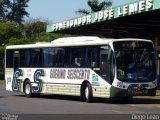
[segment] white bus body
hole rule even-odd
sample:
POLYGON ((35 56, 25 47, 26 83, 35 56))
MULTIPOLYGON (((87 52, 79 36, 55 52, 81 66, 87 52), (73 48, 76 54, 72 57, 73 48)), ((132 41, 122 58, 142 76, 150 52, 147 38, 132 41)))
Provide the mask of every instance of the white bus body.
POLYGON ((123 39, 110 39, 95 37, 91 37, 83 36, 81 37, 76 37, 60 38, 51 42, 45 43, 40 43, 24 45, 12 45, 6 47, 5 62, 5 70, 6 90, 20 92, 24 92, 26 96, 30 97, 35 94, 45 93, 54 94, 71 95, 75 95, 82 96, 86 101, 90 102, 93 97, 101 97, 105 98, 120 97, 128 98, 137 95, 155 95, 157 81, 156 77, 155 60, 155 56, 153 44, 150 40, 135 39, 131 38, 123 39), (121 63, 127 61, 131 61, 135 63, 135 70, 125 67, 129 67, 128 63, 123 64, 121 63), (133 60, 130 56, 126 57, 126 56, 119 60, 119 57, 121 53, 128 55, 130 54, 134 56, 133 60), (146 74, 150 74, 150 75, 145 78, 146 74), (121 66, 121 71, 117 68, 121 66), (123 58, 126 59, 119 63, 123 58), (140 67, 136 66, 140 65, 140 67), (149 57, 146 59, 144 58, 149 57))

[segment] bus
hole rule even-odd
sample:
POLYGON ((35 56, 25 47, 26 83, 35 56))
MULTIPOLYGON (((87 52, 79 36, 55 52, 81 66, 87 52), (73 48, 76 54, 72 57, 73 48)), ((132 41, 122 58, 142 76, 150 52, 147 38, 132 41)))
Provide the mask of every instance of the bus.
POLYGON ((31 97, 35 95, 46 94, 51 94, 80 96, 87 102, 92 102, 93 97, 108 98, 117 98, 128 99, 134 96, 155 96, 156 94, 157 81, 156 68, 156 61, 154 45, 150 40, 129 38, 121 39, 114 39, 102 38, 95 36, 78 36, 76 37, 69 37, 59 38, 53 41, 49 42, 41 42, 33 44, 19 45, 14 45, 6 46, 5 55, 5 70, 6 90, 10 91, 19 92, 24 92, 26 97, 31 97))

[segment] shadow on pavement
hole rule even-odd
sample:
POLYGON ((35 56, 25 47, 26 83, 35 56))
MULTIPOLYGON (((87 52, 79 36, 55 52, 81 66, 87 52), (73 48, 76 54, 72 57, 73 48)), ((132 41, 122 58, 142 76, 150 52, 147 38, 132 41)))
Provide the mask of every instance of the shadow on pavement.
MULTIPOLYGON (((92 102, 93 103, 100 103, 115 104, 160 104, 160 97, 159 99, 152 97, 154 98, 150 98, 144 97, 146 98, 133 98, 129 100, 121 99, 116 99, 100 98, 94 98, 92 102)), ((46 99, 61 100, 76 101, 82 102, 83 100, 82 101, 81 97, 76 96, 60 95, 38 95, 40 96, 35 96, 32 98, 30 99, 46 99)), ((23 95, 15 95, 13 96, 22 97, 26 97, 23 95)))
POLYGON ((129 100, 121 99, 106 99, 108 100, 104 99, 98 99, 94 102, 97 103, 102 103, 117 104, 160 104, 160 99, 156 99, 146 98, 133 98, 129 100))
POLYGON ((0 98, 5 98, 5 96, 0 96, 0 98))

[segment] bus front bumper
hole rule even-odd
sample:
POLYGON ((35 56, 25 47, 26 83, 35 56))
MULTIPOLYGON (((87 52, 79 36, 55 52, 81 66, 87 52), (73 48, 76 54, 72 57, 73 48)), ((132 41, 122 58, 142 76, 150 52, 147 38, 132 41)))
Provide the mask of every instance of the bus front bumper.
POLYGON ((110 97, 112 98, 121 97, 125 97, 140 96, 155 96, 156 94, 156 88, 150 89, 123 89, 117 88, 113 86, 110 88, 110 97))

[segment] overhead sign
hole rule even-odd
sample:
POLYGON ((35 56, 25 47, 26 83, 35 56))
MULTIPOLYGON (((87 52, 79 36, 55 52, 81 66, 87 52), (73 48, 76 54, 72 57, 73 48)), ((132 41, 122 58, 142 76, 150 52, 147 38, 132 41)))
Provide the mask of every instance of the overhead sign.
POLYGON ((127 4, 106 10, 101 11, 93 13, 87 15, 72 19, 61 22, 56 23, 48 25, 47 26, 47 32, 52 32, 56 31, 63 30, 70 28, 77 27, 90 24, 99 22, 108 20, 125 16, 130 15, 136 14, 153 10, 158 9, 160 8, 160 0, 139 0, 139 1, 128 4, 127 4))

